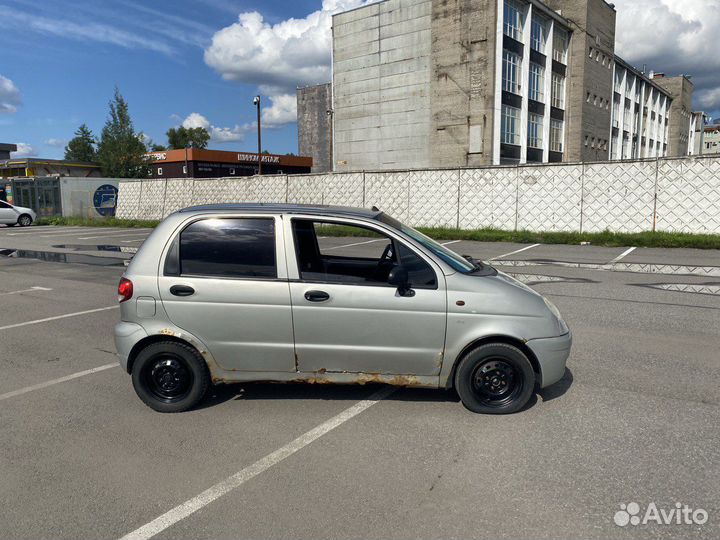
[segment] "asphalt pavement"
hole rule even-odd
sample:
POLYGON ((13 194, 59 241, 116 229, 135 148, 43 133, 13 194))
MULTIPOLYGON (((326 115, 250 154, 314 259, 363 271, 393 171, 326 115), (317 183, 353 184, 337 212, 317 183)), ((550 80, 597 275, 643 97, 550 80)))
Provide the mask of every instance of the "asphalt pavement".
MULTIPOLYGON (((378 396, 383 387, 246 384, 216 387, 200 408, 178 415, 155 414, 135 396, 129 376, 117 367, 111 330, 118 318, 116 286, 126 261, 150 230, 36 227, 0 230, 0 539, 117 538, 136 532, 161 538, 709 538, 720 538, 720 251, 455 242, 446 247, 488 261, 524 281, 556 303, 574 332, 574 346, 563 381, 541 392, 523 412, 508 416, 481 416, 466 411, 452 392, 403 388, 378 396), (668 512, 677 503, 708 512, 706 524, 616 524, 613 517, 632 501, 640 504, 640 518, 651 503, 668 512)), ((358 238, 326 238, 322 242, 344 249, 358 238)), ((351 249, 370 254, 373 245, 355 245, 351 249)))

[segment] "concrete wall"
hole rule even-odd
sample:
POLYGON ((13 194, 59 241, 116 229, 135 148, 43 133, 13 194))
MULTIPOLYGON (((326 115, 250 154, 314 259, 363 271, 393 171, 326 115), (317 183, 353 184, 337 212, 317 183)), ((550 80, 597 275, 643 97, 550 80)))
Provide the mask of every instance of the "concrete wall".
POLYGON ((270 176, 217 179, 184 179, 121 181, 117 217, 132 219, 159 219, 181 208, 196 204, 232 202, 280 202, 368 207, 374 206, 413 226, 442 226, 472 229, 491 227, 508 230, 600 232, 607 229, 615 232, 668 231, 720 234, 720 156, 649 160, 498 167, 356 172, 314 175, 270 176))
POLYGON ((337 15, 333 19, 333 69, 335 160, 335 171, 385 168, 421 167, 429 165, 430 98, 431 0, 386 0, 337 15))
POLYGON ((668 139, 668 156, 683 156, 688 155, 689 143, 689 132, 692 113, 692 105, 693 85, 691 81, 684 76, 653 78, 653 82, 668 92, 673 99, 670 107, 668 139))
POLYGON ((432 165, 436 167, 451 166, 477 166, 491 164, 493 154, 494 96, 495 90, 497 9, 495 0, 447 0, 442 2, 433 2, 432 15, 432 55, 430 148, 432 165))
POLYGON ((610 140, 610 108, 600 107, 595 104, 593 96, 602 97, 612 105, 613 91, 613 72, 612 67, 614 55, 616 11, 603 0, 550 0, 546 3, 552 8, 560 11, 562 16, 570 20, 572 33, 570 44, 566 85, 565 146, 564 161, 592 161, 608 159, 608 151, 584 146, 585 137, 610 140), (586 100, 588 91, 591 96, 590 102, 586 100), (592 59, 589 55, 591 47, 593 51, 592 59), (606 57, 605 65, 601 60, 606 57))
POLYGON ((325 84, 297 89, 298 150, 300 156, 309 156, 313 158, 312 172, 328 172, 333 170, 332 143, 332 86, 330 82, 325 84))

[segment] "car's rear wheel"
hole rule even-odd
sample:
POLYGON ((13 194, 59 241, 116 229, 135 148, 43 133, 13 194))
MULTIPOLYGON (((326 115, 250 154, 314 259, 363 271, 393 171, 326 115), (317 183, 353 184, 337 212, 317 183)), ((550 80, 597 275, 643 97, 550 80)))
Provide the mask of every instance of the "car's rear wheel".
POLYGON ((160 412, 182 412, 198 404, 204 396, 210 383, 208 368, 204 360, 195 349, 188 345, 171 340, 150 344, 139 353, 133 365, 132 374, 132 381, 136 392, 143 402, 153 409, 160 412))
POLYGON ((31 225, 33 221, 31 216, 27 214, 22 214, 18 219, 18 224, 22 227, 26 227, 31 225))
POLYGON ((529 359, 519 348, 503 343, 490 343, 478 347, 470 351, 462 358, 456 371, 455 386, 464 406, 472 412, 490 414, 507 414, 516 412, 526 405, 534 391, 535 375, 529 359))

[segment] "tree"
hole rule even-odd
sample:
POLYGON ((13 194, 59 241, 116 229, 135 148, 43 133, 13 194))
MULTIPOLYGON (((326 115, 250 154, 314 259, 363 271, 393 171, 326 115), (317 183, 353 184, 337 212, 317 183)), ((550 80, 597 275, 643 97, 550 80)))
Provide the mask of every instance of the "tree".
POLYGON ((109 103, 109 115, 102 132, 98 148, 98 160, 104 176, 116 178, 146 178, 149 171, 146 149, 141 137, 135 133, 126 102, 116 86, 113 99, 109 103))
POLYGON ((176 128, 171 128, 167 131, 168 145, 170 149, 181 149, 190 147, 195 148, 206 148, 210 138, 208 131, 202 127, 188 128, 181 126, 176 128))
POLYGON ((150 150, 153 152, 158 152, 165 151, 169 148, 161 144, 152 143, 150 146, 150 150))
POLYGON ((75 132, 75 137, 69 141, 65 148, 65 152, 64 159, 70 161, 91 162, 95 162, 97 158, 97 152, 95 147, 96 139, 87 125, 83 123, 75 132))

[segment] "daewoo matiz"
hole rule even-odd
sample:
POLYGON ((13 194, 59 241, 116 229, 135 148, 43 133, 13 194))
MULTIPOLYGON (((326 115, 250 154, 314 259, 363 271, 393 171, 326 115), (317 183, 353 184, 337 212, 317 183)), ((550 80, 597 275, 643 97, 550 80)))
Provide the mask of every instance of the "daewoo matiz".
POLYGON ((571 333, 554 305, 533 290, 485 263, 459 255, 376 209, 274 204, 228 204, 187 208, 168 216, 146 240, 125 271, 118 288, 122 320, 115 328, 115 342, 122 367, 130 374, 137 394, 147 405, 160 412, 182 412, 201 401, 210 384, 255 381, 361 384, 374 382, 400 386, 454 388, 467 409, 482 413, 510 413, 522 409, 536 390, 561 380, 571 345, 571 333))

